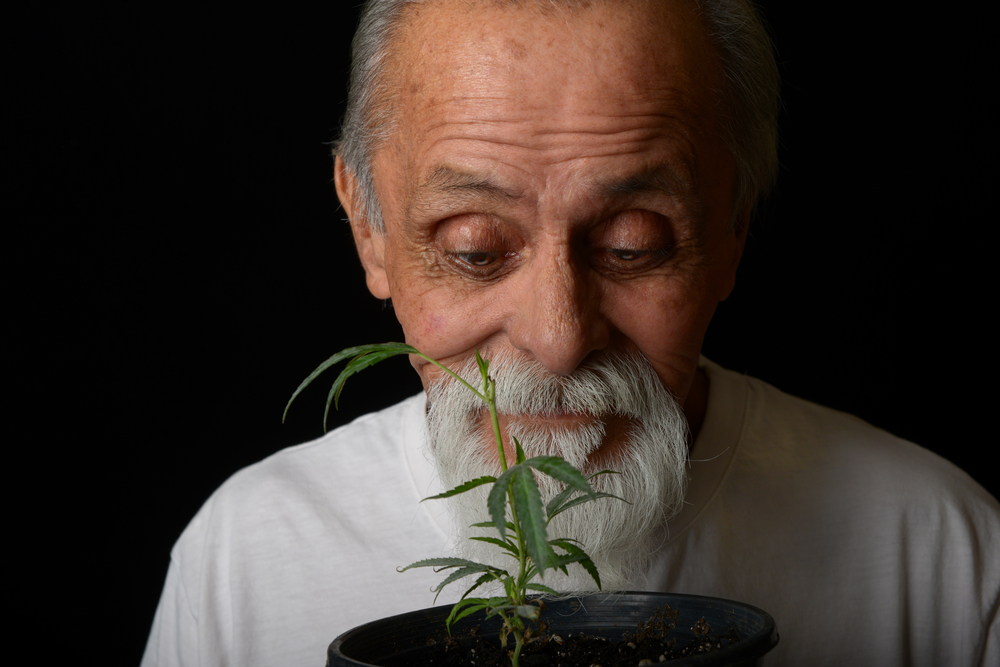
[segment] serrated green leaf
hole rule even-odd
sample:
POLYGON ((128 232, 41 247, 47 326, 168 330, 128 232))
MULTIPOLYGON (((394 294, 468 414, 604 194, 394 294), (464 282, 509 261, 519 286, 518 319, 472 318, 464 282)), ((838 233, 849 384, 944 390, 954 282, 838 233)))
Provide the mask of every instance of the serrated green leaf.
POLYGON ((564 549, 568 551, 574 547, 580 548, 576 545, 581 545, 580 541, 570 538, 555 538, 557 539, 550 540, 549 544, 553 546, 557 546, 564 549))
POLYGON ((486 608, 485 600, 481 598, 471 598, 462 600, 455 604, 446 620, 446 628, 450 635, 452 624, 464 617, 479 610, 486 608))
POLYGON ((559 592, 549 587, 542 584, 534 583, 530 583, 525 585, 526 589, 557 596, 561 594, 559 592))
POLYGON ((539 489, 530 468, 521 465, 510 468, 513 473, 511 484, 513 503, 521 528, 527 551, 543 576, 545 570, 550 568, 555 555, 547 541, 547 525, 539 489))
POLYGON ((561 492, 549 500, 549 501, 546 505, 546 513, 549 518, 550 519, 558 513, 559 509, 573 494, 578 492, 574 487, 565 487, 561 492))
POLYGON ((608 498, 622 500, 621 498, 612 494, 597 492, 594 496, 584 495, 578 496, 560 506, 552 509, 547 505, 547 510, 548 520, 550 521, 556 516, 567 510, 579 505, 603 498, 608 498))
POLYGON ((401 568, 397 568, 397 571, 402 572, 411 569, 423 567, 438 567, 443 569, 447 569, 455 567, 472 567, 477 566, 483 568, 488 568, 489 566, 465 559, 449 557, 424 559, 401 568))
POLYGON ((485 565, 477 567, 462 567, 449 574, 444 580, 432 589, 436 594, 434 600, 436 601, 438 596, 444 587, 460 579, 482 572, 489 572, 493 569, 485 565))
POLYGON ((505 601, 509 601, 515 598, 514 581, 513 577, 508 576, 502 579, 505 591, 507 598, 504 598, 505 601))
MULTIPOLYGON (((596 492, 594 496, 587 495, 581 499, 574 499, 573 505, 563 506, 573 494, 580 491, 572 486, 568 486, 549 501, 546 506, 546 512, 550 520, 556 515, 569 508, 590 500, 595 500, 601 498, 614 498, 630 504, 627 500, 614 495, 600 492, 596 492)), ((588 482, 598 476, 608 474, 620 474, 619 472, 608 470, 603 470, 586 476, 588 482)))
POLYGON ((484 536, 473 536, 468 539, 489 543, 504 549, 512 554, 516 559, 517 555, 517 547, 511 543, 509 539, 503 540, 496 538, 484 536))
POLYGON ((497 531, 501 539, 506 538, 506 511, 507 491, 513 472, 516 468, 512 467, 505 471, 498 477, 489 494, 487 501, 488 510, 492 520, 492 525, 497 531))
MULTIPOLYGON (((347 348, 330 357, 319 366, 299 385, 286 405, 282 418, 283 423, 291 405, 298 395, 307 387, 321 374, 344 359, 368 355, 374 353, 380 353, 384 355, 379 360, 400 354, 417 354, 417 349, 402 343, 384 343, 358 346, 347 348)), ((328 402, 324 415, 324 432, 326 427, 329 406, 329 402, 334 394, 330 394, 328 398, 328 402)), ((341 387, 346 379, 342 380, 338 377, 341 387)))
MULTIPOLYGON (((495 524, 491 521, 481 522, 473 524, 469 527, 488 528, 496 528, 495 524)), ((506 529, 512 532, 516 532, 515 526, 508 520, 505 524, 506 529)))
POLYGON ((498 576, 491 572, 480 576, 472 586, 462 595, 461 599, 467 598, 469 594, 481 586, 494 580, 498 579, 498 576))
POLYGON ((562 458, 557 456, 539 456, 525 461, 524 465, 531 467, 577 490, 590 496, 594 496, 595 492, 586 478, 574 467, 562 458))
POLYGON ((567 551, 569 555, 563 556, 558 556, 557 559, 560 564, 565 565, 575 562, 579 563, 590 575, 595 582, 600 591, 602 588, 598 571, 595 565, 583 549, 576 545, 575 540, 565 539, 551 541, 557 546, 567 551))
MULTIPOLYGON (((440 494, 422 499, 420 502, 428 500, 448 498, 468 491, 484 484, 496 482, 496 478, 489 476, 485 476, 463 483, 450 490, 440 494)), ((494 524, 488 524, 492 526, 494 524)))
POLYGON ((362 370, 394 356, 405 353, 416 352, 415 348, 409 346, 391 347, 384 345, 375 350, 355 357, 351 359, 335 380, 328 394, 326 408, 324 415, 324 432, 331 402, 339 409, 339 397, 348 378, 362 370))
POLYGON ((522 447, 520 443, 516 437, 512 436, 511 437, 514 442, 516 451, 516 457, 515 461, 517 465, 525 462, 526 457, 522 447))
POLYGON ((600 579, 599 572, 592 560, 588 559, 585 559, 578 562, 590 575, 595 582, 599 590, 602 590, 602 585, 600 579))
POLYGON ((478 611, 487 609, 487 605, 475 605, 468 607, 458 614, 451 620, 451 624, 456 623, 466 617, 478 611))
POLYGON ((552 566, 562 568, 568 565, 580 562, 587 557, 584 556, 571 554, 566 554, 562 555, 557 555, 552 566))
POLYGON ((331 367, 343 360, 360 355, 366 354, 376 349, 380 349, 389 346, 404 346, 409 349, 405 353, 415 353, 416 349, 401 343, 383 343, 385 344, 364 345, 347 348, 333 355, 322 363, 304 380, 300 384, 294 392, 287 404, 283 414, 282 421, 284 422, 288 411, 295 398, 320 375, 331 367))

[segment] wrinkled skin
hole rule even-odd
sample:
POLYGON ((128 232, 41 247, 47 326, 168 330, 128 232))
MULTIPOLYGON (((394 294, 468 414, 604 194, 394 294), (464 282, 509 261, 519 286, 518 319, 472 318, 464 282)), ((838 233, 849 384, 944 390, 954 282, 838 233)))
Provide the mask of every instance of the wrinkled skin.
MULTIPOLYGON (((445 0, 416 6, 397 39, 391 66, 395 132, 374 155, 375 182, 386 226, 385 234, 372 233, 355 212, 351 175, 337 160, 335 184, 352 226, 371 292, 380 299, 391 299, 408 343, 450 366, 463 363, 477 348, 487 357, 503 348, 537 361, 553 374, 569 374, 590 356, 611 349, 640 351, 683 407, 695 434, 704 415, 708 380, 696 369, 703 338, 718 303, 731 293, 745 238, 747 212, 740 212, 736 227, 729 224, 735 165, 720 136, 718 91, 723 85, 714 49, 690 3, 596 3, 590 8, 542 12, 529 3, 517 8, 445 0)), ((503 417, 570 425, 593 418, 589 415, 557 414, 503 417)), ((610 452, 621 442, 625 424, 612 418, 603 451, 610 452)), ((432 365, 413 360, 426 388, 438 372, 432 365)))

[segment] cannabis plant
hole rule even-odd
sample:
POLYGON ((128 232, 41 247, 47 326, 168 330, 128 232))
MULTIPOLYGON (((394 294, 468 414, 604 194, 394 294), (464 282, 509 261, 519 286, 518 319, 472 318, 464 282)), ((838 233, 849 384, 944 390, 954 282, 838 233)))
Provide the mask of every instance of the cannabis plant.
POLYGON ((513 437, 515 460, 509 467, 498 420, 495 381, 489 376, 489 362, 475 352, 482 385, 478 389, 448 368, 409 345, 398 343, 386 343, 348 348, 329 358, 302 382, 289 401, 288 407, 303 389, 322 373, 339 362, 350 359, 330 389, 324 414, 325 431, 330 404, 337 404, 345 382, 352 375, 390 357, 403 354, 415 355, 435 365, 481 399, 489 412, 501 470, 499 477, 484 476, 464 483, 431 499, 448 498, 484 485, 492 485, 487 502, 490 520, 474 526, 495 529, 496 537, 480 536, 469 538, 494 545, 512 559, 512 566, 507 569, 453 557, 424 559, 404 567, 399 571, 429 566, 448 575, 434 590, 439 593, 446 585, 471 577, 476 577, 445 621, 449 631, 453 623, 477 611, 484 611, 487 617, 499 616, 502 620, 500 642, 505 648, 513 635, 515 646, 509 653, 514 667, 518 666, 521 651, 533 628, 525 622, 540 618, 540 602, 528 596, 532 593, 559 595, 556 591, 540 582, 547 570, 567 571, 567 566, 576 563, 582 566, 600 588, 600 579, 596 567, 577 541, 570 538, 548 539, 547 526, 555 516, 584 502, 613 496, 595 491, 588 481, 606 470, 587 477, 559 456, 526 457, 520 443, 513 437), (565 485, 561 492, 544 504, 535 478, 536 473, 548 475, 565 485), (492 588, 504 596, 472 597, 473 593, 490 584, 500 584, 492 588))

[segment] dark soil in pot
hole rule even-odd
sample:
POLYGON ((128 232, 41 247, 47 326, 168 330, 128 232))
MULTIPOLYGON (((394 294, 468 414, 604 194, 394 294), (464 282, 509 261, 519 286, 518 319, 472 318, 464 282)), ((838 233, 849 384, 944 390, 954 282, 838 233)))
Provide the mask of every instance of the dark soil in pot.
MULTIPOLYGON (((539 665, 598 665, 609 667, 657 663, 673 659, 672 665, 755 665, 777 642, 777 634, 772 617, 757 608, 732 601, 696 596, 644 593, 592 595, 545 602, 543 638, 527 643, 520 659, 524 667, 539 665)), ((370 665, 393 667, 405 665, 486 666, 510 664, 498 641, 499 622, 470 616, 458 623, 452 632, 460 641, 451 640, 443 629, 450 605, 414 612, 366 624, 338 637, 331 645, 327 657, 329 666, 370 665)))
MULTIPOLYGON (((621 639, 614 641, 602 636, 567 633, 562 635, 545 631, 525 645, 521 655, 521 666, 532 667, 541 665, 568 666, 633 667, 671 661, 689 656, 702 655, 739 642, 739 637, 732 627, 723 637, 714 634, 705 619, 701 618, 692 629, 696 637, 683 645, 670 633, 675 629, 679 611, 667 608, 656 612, 649 622, 639 624, 635 632, 625 633, 621 639)), ((457 639, 450 637, 429 640, 428 649, 422 658, 424 664, 447 667, 507 667, 510 663, 506 649, 502 649, 496 637, 483 637, 474 629, 473 636, 457 639)), ((406 660, 396 663, 390 660, 385 667, 407 664, 406 660)))

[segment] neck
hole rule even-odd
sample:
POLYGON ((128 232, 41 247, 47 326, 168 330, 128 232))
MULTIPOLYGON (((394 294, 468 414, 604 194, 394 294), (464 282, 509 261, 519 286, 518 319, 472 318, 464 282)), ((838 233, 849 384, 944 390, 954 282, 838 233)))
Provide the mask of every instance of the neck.
POLYGON ((691 434, 689 448, 694 444, 705 417, 707 406, 708 387, 709 383, 707 376, 702 369, 698 367, 691 388, 683 406, 684 411, 691 434))

